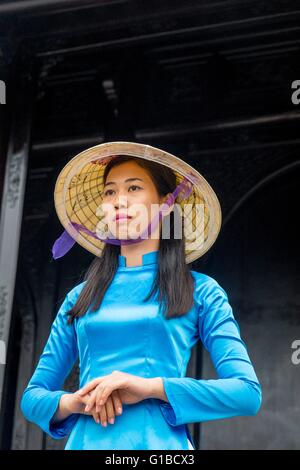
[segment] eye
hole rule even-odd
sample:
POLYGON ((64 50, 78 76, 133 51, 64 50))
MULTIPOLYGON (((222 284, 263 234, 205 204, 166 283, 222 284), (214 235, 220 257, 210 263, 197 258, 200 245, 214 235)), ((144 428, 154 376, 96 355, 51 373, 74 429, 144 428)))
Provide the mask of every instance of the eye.
POLYGON ((111 195, 110 194, 109 195, 110 191, 114 191, 110 189, 108 191, 107 189, 104 193, 104 197, 105 196, 111 195))
MULTIPOLYGON (((134 188, 143 189, 139 186, 135 185, 132 185, 128 188, 131 189, 129 188, 134 188)), ((135 191, 134 190, 134 192, 135 192, 135 191)))
MULTIPOLYGON (((109 189, 104 192, 104 196, 109 196, 115 191, 111 189, 109 189)), ((129 189, 132 188, 142 189, 140 186, 136 185, 131 185, 129 188, 129 189)), ((135 191, 134 191, 132 192, 137 192, 135 191)))

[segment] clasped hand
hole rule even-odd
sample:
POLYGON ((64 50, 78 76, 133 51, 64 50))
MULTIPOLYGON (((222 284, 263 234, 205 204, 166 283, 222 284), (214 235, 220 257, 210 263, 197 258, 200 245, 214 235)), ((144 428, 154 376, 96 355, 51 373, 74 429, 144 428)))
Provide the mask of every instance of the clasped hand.
POLYGON ((122 403, 127 404, 133 404, 143 400, 149 397, 149 379, 144 378, 115 370, 111 374, 99 377, 91 381, 75 393, 79 400, 86 405, 83 411, 84 414, 92 414, 96 422, 106 426, 107 422, 114 423, 115 415, 122 413, 122 403))

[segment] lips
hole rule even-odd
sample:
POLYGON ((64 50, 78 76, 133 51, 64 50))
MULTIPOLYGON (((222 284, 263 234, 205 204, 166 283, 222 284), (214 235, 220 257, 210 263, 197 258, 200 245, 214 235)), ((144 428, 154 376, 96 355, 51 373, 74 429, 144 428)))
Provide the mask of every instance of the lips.
POLYGON ((122 220, 131 219, 132 217, 125 214, 117 214, 117 215, 114 220, 119 221, 117 220, 122 220))

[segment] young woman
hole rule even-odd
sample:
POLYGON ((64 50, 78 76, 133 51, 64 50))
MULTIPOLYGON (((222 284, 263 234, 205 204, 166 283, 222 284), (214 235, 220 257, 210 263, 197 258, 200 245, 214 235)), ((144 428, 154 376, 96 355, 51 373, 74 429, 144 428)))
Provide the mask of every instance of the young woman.
POLYGON ((98 158, 101 145, 79 154, 60 175, 56 187, 56 207, 61 220, 67 229, 60 240, 60 255, 70 248, 75 238, 73 228, 77 227, 76 241, 96 255, 82 282, 68 292, 55 318, 46 344, 37 366, 22 396, 21 409, 27 420, 35 423, 56 440, 69 435, 65 449, 89 450, 96 449, 194 449, 195 445, 188 429, 188 423, 228 418, 243 415, 255 415, 262 404, 261 386, 256 375, 226 293, 216 280, 201 272, 190 270, 187 263, 202 255, 216 239, 220 226, 220 210, 214 193, 202 176, 180 159, 157 149, 132 143, 131 155, 122 154, 124 144, 118 143, 119 154, 110 159, 98 158), (181 237, 174 237, 176 221, 180 220, 183 228, 186 215, 176 218, 185 200, 191 202, 194 211, 196 201, 204 201, 204 219, 214 225, 195 223, 203 229, 202 243, 189 244, 183 229, 181 237), (192 378, 185 375, 192 348, 199 339, 209 352, 219 378, 208 380, 192 378), (61 389, 77 358, 80 370, 80 389, 73 393, 61 389), (183 176, 188 174, 193 184, 193 193, 180 199, 176 189, 183 176), (99 219, 99 207, 112 241, 96 235, 96 211, 99 219), (155 218, 163 206, 164 210, 162 219, 155 218), (169 227, 168 236, 163 236, 165 227, 169 227), (73 226, 67 225, 73 213, 73 226), (148 237, 136 237, 146 232, 148 237))

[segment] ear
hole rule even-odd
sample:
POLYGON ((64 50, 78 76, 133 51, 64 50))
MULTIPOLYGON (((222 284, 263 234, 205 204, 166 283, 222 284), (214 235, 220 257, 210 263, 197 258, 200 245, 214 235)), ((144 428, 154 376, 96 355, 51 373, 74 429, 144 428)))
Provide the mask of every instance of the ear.
POLYGON ((169 215, 172 211, 174 207, 174 200, 172 193, 168 193, 167 195, 161 198, 161 205, 164 205, 167 201, 169 199, 173 200, 173 201, 170 205, 170 201, 169 200, 170 207, 166 209, 163 210, 163 216, 169 215))

